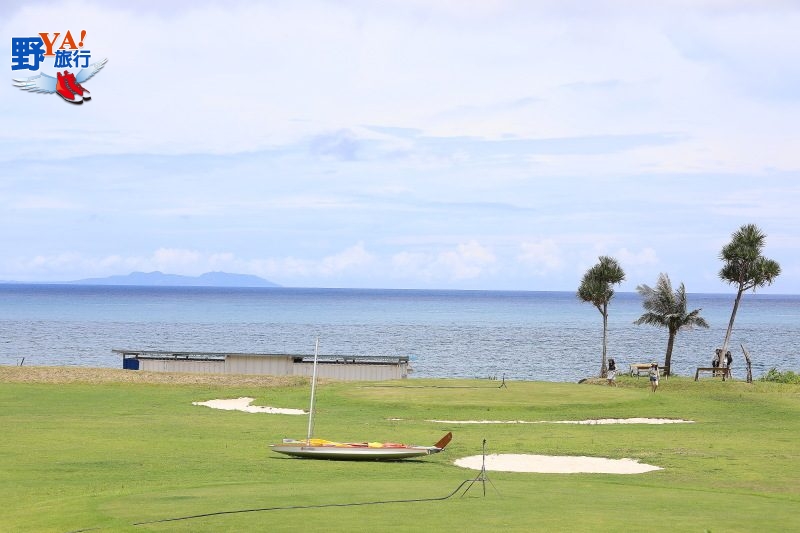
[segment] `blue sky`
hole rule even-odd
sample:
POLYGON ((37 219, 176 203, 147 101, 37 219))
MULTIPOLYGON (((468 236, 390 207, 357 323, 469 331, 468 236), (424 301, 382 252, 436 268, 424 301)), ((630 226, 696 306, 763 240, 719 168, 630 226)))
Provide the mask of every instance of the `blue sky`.
POLYGON ((152 270, 189 275, 218 270, 258 275, 285 286, 551 290, 576 290, 582 274, 604 254, 618 258, 628 277, 621 290, 654 283, 662 271, 692 292, 731 292, 718 278, 720 249, 741 224, 756 223, 768 236, 764 254, 780 263, 784 272, 766 293, 800 293, 800 31, 800 3, 763 0, 674 0, 653 6, 631 1, 388 0, 384 1, 34 1, 0 5, 1 54, 11 58, 11 38, 87 30, 84 48, 109 64, 85 84, 93 99, 77 107, 53 95, 28 93, 13 86, 9 60, 0 105, 0 280, 60 281, 152 270))

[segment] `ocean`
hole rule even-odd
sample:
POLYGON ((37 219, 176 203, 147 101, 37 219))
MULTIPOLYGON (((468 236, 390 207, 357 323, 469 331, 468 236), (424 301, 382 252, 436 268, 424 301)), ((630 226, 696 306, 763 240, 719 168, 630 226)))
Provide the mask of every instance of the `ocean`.
MULTIPOLYGON (((315 339, 319 338, 321 354, 340 355, 410 355, 413 377, 447 378, 457 377, 552 381, 576 381, 599 373, 602 348, 602 317, 594 306, 579 301, 573 292, 472 291, 279 288, 150 287, 0 284, 0 365, 76 366, 121 368, 121 359, 112 349, 313 354, 315 339)), ((742 343, 752 355, 754 378, 772 369, 800 371, 800 295, 769 295, 746 293, 739 308, 730 344, 734 378, 745 378, 742 343)), ((632 324, 643 312, 638 293, 617 293, 609 306, 608 353, 624 371, 631 362, 663 361, 667 340, 666 329, 632 324)), ((696 366, 709 366, 716 347, 721 346, 736 293, 724 294, 689 294, 689 310, 700 307, 711 328, 680 331, 672 354, 673 373, 693 376, 696 366)))

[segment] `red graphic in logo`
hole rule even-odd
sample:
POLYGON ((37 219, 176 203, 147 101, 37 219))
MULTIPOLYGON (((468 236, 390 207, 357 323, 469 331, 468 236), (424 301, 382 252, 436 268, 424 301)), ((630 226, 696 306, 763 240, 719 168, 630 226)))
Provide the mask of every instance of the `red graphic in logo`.
POLYGON ((80 104, 91 98, 91 93, 81 84, 91 78, 107 63, 108 59, 104 59, 81 69, 76 75, 64 69, 64 73, 58 72, 56 78, 44 73, 28 78, 13 78, 14 86, 27 91, 43 93, 56 93, 69 103, 80 104))

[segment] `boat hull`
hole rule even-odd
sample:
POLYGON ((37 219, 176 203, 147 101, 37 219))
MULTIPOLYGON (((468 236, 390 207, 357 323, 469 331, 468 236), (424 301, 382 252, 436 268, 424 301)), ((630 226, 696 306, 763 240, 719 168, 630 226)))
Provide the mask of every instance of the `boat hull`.
POLYGON ((317 459, 333 459, 353 461, 392 461, 425 456, 442 451, 452 439, 452 432, 448 433, 433 446, 421 446, 396 443, 366 442, 350 442, 344 443, 312 438, 319 342, 318 338, 315 347, 313 372, 312 377, 311 402, 309 412, 308 435, 307 440, 284 439, 282 443, 269 446, 274 452, 298 458, 317 459))
POLYGON ((284 445, 274 445, 270 448, 275 452, 299 458, 329 459, 338 460, 389 461, 425 456, 441 451, 437 449, 434 451, 426 447, 390 448, 350 447, 324 446, 284 445))
POLYGON ((311 439, 311 441, 302 441, 287 439, 281 444, 270 445, 272 451, 297 458, 360 461, 393 461, 430 455, 442 451, 452 439, 452 433, 448 433, 433 446, 406 445, 394 443, 376 443, 372 444, 362 443, 336 443, 319 439, 311 439))

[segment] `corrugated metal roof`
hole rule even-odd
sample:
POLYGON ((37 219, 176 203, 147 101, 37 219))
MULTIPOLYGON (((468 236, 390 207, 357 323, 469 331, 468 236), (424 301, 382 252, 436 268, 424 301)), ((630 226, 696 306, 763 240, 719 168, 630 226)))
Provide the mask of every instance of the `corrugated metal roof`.
MULTIPOLYGON (((229 357, 281 358, 292 358, 294 363, 313 363, 314 355, 302 354, 270 353, 235 353, 184 351, 149 350, 136 350, 112 349, 112 352, 128 357, 141 359, 181 360, 214 361, 224 360, 229 357)), ((381 355, 325 355, 321 354, 317 356, 319 363, 324 364, 336 363, 341 364, 353 363, 362 364, 397 364, 409 362, 409 357, 404 355, 395 356, 381 355)))

